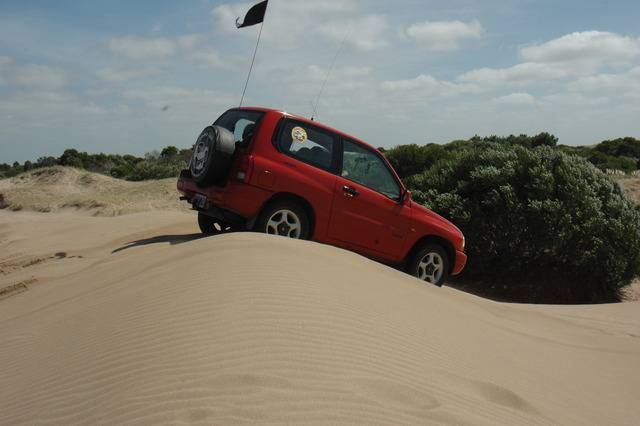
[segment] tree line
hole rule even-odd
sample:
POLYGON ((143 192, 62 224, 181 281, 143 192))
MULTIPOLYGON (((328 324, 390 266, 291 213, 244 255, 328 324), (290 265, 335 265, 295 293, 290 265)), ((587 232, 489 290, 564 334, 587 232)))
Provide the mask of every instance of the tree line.
POLYGON ((505 146, 519 146, 530 149, 542 146, 552 147, 566 154, 573 155, 583 158, 602 170, 618 170, 628 174, 640 170, 640 140, 632 137, 627 137, 604 141, 592 146, 570 146, 558 144, 558 138, 551 134, 544 132, 534 136, 522 135, 512 135, 504 137, 495 135, 486 137, 475 136, 466 140, 456 140, 443 145, 433 143, 422 145, 412 144, 400 145, 390 149, 381 148, 400 176, 404 179, 425 169, 440 160, 453 156, 455 152, 493 144, 505 146))
POLYGON ((130 155, 108 154, 101 153, 97 154, 91 154, 73 149, 66 149, 60 157, 47 156, 38 158, 35 162, 27 161, 21 164, 15 161, 12 165, 6 164, 0 164, 0 177, 12 177, 29 170, 57 165, 73 167, 89 171, 108 175, 117 178, 133 181, 137 181, 175 177, 188 163, 191 153, 191 149, 179 149, 174 146, 168 146, 159 151, 152 151, 141 157, 130 155))
MULTIPOLYGON (((381 148, 403 179, 423 170, 437 161, 446 158, 456 151, 468 149, 473 146, 480 146, 484 143, 493 143, 510 146, 521 146, 527 148, 542 146, 554 147, 565 153, 582 157, 602 170, 619 170, 629 174, 640 169, 640 140, 630 137, 607 140, 593 146, 575 146, 559 145, 557 136, 547 133, 541 133, 534 136, 523 135, 495 136, 482 137, 476 136, 466 140, 456 140, 443 145, 431 143, 423 145, 412 144, 402 145, 389 149, 381 148)), ((10 165, 5 163, 0 164, 0 178, 12 177, 32 169, 58 165, 74 167, 111 176, 116 178, 134 181, 175 177, 188 162, 191 155, 191 149, 179 149, 174 146, 167 146, 161 150, 148 153, 141 157, 130 155, 108 154, 91 154, 73 149, 66 149, 60 157, 49 156, 41 157, 34 161, 16 162, 10 165)))

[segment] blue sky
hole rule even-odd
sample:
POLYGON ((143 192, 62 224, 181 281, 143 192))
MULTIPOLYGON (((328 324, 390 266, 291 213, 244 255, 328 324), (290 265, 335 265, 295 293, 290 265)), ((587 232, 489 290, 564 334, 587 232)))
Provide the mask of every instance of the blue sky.
MULTIPOLYGON (((245 104, 275 107, 308 116, 331 61, 346 34, 346 41, 318 107, 319 120, 378 146, 429 142, 444 143, 457 138, 494 134, 554 132, 564 144, 592 144, 608 138, 640 135, 640 1, 464 0, 436 1, 368 1, 348 0, 310 1, 270 0, 261 45, 245 104)), ((169 145, 190 147, 200 130, 239 100, 259 26, 237 30, 233 22, 256 2, 214 1, 0 1, 0 163, 60 154, 68 146, 87 151, 140 154, 169 145)))

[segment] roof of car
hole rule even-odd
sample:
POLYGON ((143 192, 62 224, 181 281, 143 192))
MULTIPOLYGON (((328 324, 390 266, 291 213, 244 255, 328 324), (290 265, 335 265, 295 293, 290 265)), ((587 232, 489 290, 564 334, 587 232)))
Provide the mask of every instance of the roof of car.
POLYGON ((305 117, 293 114, 277 109, 272 108, 256 107, 240 107, 233 109, 246 110, 257 111, 266 113, 271 112, 279 113, 284 116, 290 117, 308 124, 313 125, 338 134, 341 136, 355 141, 370 148, 377 150, 374 146, 365 142, 360 139, 341 131, 319 122, 305 117))

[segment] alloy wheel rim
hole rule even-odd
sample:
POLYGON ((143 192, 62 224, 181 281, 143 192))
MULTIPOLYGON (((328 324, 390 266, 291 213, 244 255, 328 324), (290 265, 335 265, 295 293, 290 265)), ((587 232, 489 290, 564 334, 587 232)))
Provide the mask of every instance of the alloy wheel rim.
POLYGON ((265 230, 267 234, 274 235, 278 235, 296 239, 300 239, 302 227, 300 219, 292 210, 282 209, 273 213, 267 222, 265 230))
POLYGON ((193 157, 194 159, 194 163, 193 167, 196 174, 199 174, 204 168, 209 149, 207 145, 204 140, 201 140, 197 143, 193 157))
POLYGON ((422 257, 422 258, 418 264, 418 278, 435 285, 442 277, 444 270, 444 262, 441 256, 437 253, 431 252, 422 257))

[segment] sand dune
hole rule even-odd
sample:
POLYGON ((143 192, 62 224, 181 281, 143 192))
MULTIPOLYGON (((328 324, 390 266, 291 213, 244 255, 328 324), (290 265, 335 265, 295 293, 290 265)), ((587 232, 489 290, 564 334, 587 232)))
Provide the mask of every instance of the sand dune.
POLYGON ((73 424, 172 423, 231 424, 245 422, 399 424, 637 424, 640 413, 640 307, 639 303, 576 307, 513 305, 491 302, 447 288, 439 289, 356 255, 319 244, 246 233, 198 239, 193 214, 156 212, 109 218, 64 214, 9 213, 0 211, 0 289, 23 283, 19 291, 7 291, 0 301, 0 424, 73 424))
POLYGON ((636 177, 624 177, 617 180, 621 187, 629 198, 638 204, 640 201, 640 178, 636 177))
POLYGON ((186 204, 179 201, 175 188, 176 178, 138 182, 130 182, 73 168, 58 166, 33 170, 10 179, 0 180, 0 207, 12 210, 27 210, 43 212, 55 212, 63 210, 88 213, 98 216, 112 216, 159 209, 166 210, 187 210, 186 204))

